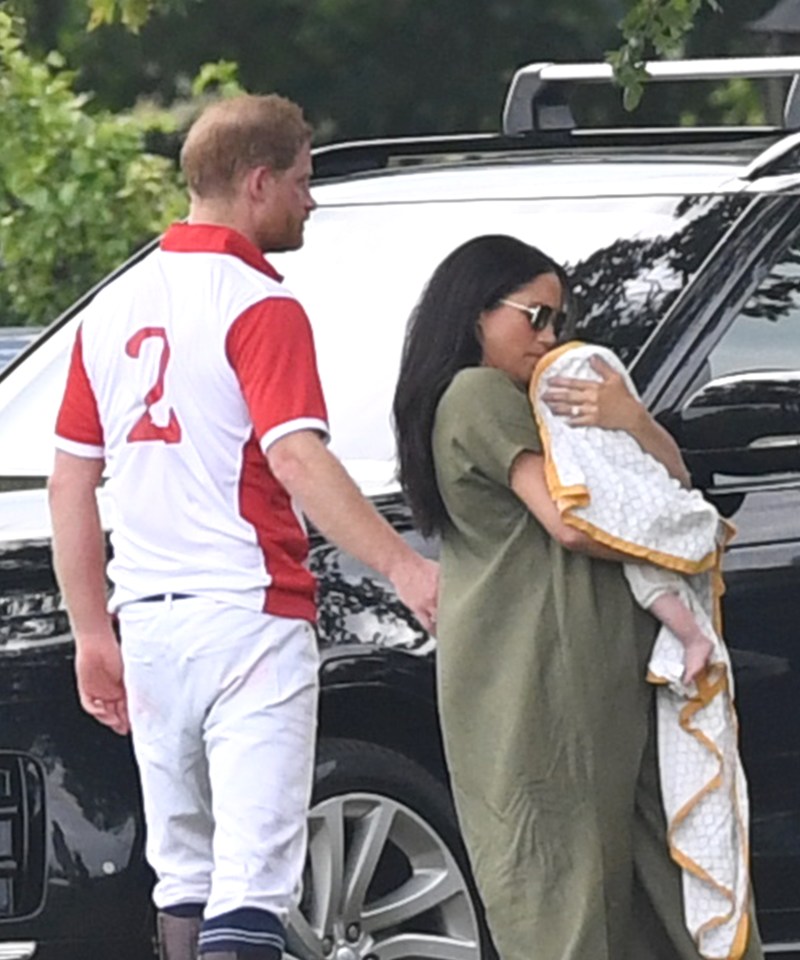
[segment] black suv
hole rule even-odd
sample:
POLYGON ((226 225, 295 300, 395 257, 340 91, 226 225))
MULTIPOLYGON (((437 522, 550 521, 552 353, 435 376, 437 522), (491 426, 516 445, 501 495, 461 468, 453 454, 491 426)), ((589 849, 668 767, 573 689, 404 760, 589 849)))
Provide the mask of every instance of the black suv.
MULTIPOLYGON (((508 94, 502 134, 355 143, 321 149, 316 155, 315 211, 303 251, 274 259, 311 314, 330 411, 334 450, 392 523, 425 552, 437 551, 416 534, 396 484, 390 407, 406 319, 426 279, 443 256, 470 236, 501 231, 534 243, 568 266, 581 312, 580 337, 614 348, 626 360, 648 404, 679 440, 698 486, 739 529, 727 556, 726 634, 736 668, 743 751, 751 786, 753 867, 761 929, 770 950, 784 955, 800 947, 800 621, 800 140, 797 99, 789 95, 786 128, 585 130, 574 127, 564 91, 579 81, 608 79, 607 67, 534 65, 519 71, 508 94)), ((53 577, 44 486, 52 461, 52 430, 78 311, 94 290, 0 373, 0 960, 152 959, 151 877, 143 860, 140 798, 129 743, 87 718, 78 708, 72 672, 73 646, 53 577)), ((433 667, 435 643, 408 615, 387 584, 318 537, 313 540, 313 566, 320 579, 321 707, 318 763, 305 891, 292 923, 291 956, 308 960, 431 958, 479 960, 491 953, 453 815, 436 718, 433 667)), ((651 71, 676 78, 800 74, 800 57, 771 60, 661 64, 651 71)), ((105 524, 113 523, 102 490, 99 496, 105 524)))

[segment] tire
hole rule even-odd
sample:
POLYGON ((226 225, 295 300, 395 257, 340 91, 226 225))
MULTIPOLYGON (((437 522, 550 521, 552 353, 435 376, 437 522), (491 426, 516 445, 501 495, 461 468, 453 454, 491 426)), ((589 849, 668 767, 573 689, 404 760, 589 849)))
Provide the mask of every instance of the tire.
POLYGON ((309 818, 309 849, 301 902, 290 918, 287 957, 303 960, 413 960, 490 960, 494 955, 460 837, 453 807, 446 787, 408 757, 376 745, 353 740, 323 740, 318 747, 314 790, 309 818))

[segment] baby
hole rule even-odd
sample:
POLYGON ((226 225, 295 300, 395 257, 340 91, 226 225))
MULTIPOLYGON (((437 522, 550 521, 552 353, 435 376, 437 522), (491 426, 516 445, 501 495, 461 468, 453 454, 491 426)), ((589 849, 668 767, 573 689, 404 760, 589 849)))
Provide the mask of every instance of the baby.
POLYGON ((575 426, 552 412, 542 398, 552 377, 599 379, 589 360, 597 355, 622 375, 634 396, 636 390, 619 359, 608 349, 574 342, 556 349, 539 364, 531 382, 530 393, 546 456, 552 462, 547 472, 550 489, 565 521, 603 543, 631 556, 631 562, 624 564, 624 572, 637 603, 650 611, 682 646, 682 672, 672 678, 688 686, 697 679, 712 657, 716 642, 711 613, 714 605, 708 576, 693 576, 710 570, 717 564, 726 530, 714 507, 696 490, 686 490, 625 431, 592 426, 575 426))

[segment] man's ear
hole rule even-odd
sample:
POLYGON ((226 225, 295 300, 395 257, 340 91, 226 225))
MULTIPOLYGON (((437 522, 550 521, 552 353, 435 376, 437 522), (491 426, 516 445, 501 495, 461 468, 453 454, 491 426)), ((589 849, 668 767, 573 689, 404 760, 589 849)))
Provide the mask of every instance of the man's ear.
POLYGON ((246 192, 249 200, 263 201, 269 194, 275 181, 275 176, 274 172, 270 167, 264 166, 258 166, 249 169, 246 173, 244 179, 246 192))

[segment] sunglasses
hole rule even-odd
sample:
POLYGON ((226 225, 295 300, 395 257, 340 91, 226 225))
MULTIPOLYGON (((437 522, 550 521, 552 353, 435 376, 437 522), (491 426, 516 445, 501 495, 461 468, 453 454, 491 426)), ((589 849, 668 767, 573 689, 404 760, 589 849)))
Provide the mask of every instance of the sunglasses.
POLYGON ((566 326, 567 320, 567 314, 562 310, 550 306, 539 304, 531 306, 527 306, 508 299, 501 299, 499 303, 519 310, 528 315, 530 326, 534 331, 541 332, 551 325, 557 338, 560 337, 566 326))

